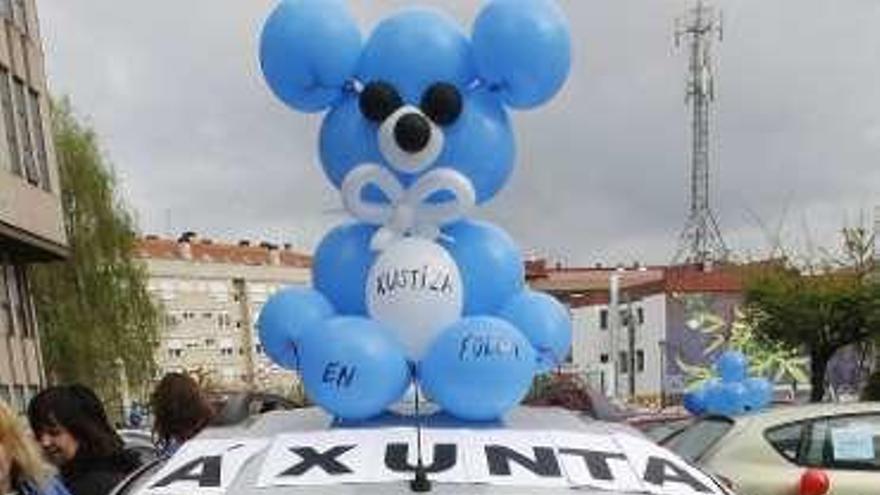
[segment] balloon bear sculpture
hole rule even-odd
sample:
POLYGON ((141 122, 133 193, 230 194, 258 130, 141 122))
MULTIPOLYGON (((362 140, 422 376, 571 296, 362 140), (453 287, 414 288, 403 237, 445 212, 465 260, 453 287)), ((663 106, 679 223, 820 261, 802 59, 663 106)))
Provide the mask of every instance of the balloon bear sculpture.
POLYGON ((696 416, 707 414, 733 416, 759 411, 771 405, 773 397, 773 385, 767 378, 756 376, 748 377, 749 360, 741 351, 729 350, 719 354, 714 366, 716 373, 720 378, 714 378, 687 392, 683 398, 683 404, 686 410, 696 416))
POLYGON ((453 20, 435 9, 409 9, 381 21, 365 42, 344 0, 284 0, 264 25, 260 49, 261 68, 271 90, 289 106, 303 112, 326 112, 320 134, 320 159, 327 177, 341 193, 343 204, 356 222, 333 229, 315 250, 312 289, 286 289, 269 299, 257 323, 265 351, 277 364, 300 371, 308 397, 340 419, 365 419, 379 414, 401 398, 414 380, 431 400, 454 416, 468 420, 496 420, 525 396, 535 373, 555 367, 570 351, 571 323, 566 308, 550 296, 526 289, 523 259, 511 238, 497 226, 466 218, 472 208, 493 198, 507 182, 515 162, 514 136, 507 108, 528 109, 551 100, 567 79, 570 63, 570 40, 566 18, 554 0, 493 0, 484 5, 469 39, 453 20))

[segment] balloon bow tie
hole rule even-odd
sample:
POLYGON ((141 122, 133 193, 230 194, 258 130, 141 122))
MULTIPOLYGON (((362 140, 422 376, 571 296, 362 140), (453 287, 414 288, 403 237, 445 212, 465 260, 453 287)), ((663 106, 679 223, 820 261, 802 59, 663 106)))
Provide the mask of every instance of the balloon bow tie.
POLYGON ((410 236, 434 240, 441 236, 440 227, 462 219, 476 203, 476 193, 469 179, 460 173, 448 168, 439 168, 425 174, 407 189, 388 168, 373 164, 365 164, 357 167, 346 176, 341 187, 345 209, 358 219, 366 223, 382 226, 371 239, 371 250, 382 251, 399 239, 410 236), (384 194, 389 202, 383 203, 366 201, 362 196, 368 186, 374 186, 384 194), (445 191, 453 197, 447 201, 438 202, 428 201, 432 196, 445 191))

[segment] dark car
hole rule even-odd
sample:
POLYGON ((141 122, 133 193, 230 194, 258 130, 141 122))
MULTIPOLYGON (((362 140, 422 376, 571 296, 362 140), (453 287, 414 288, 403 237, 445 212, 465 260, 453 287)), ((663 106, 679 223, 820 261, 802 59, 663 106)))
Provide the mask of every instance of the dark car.
POLYGON ((239 424, 257 415, 278 410, 290 410, 299 407, 296 403, 280 395, 263 392, 246 392, 232 391, 228 392, 216 392, 207 395, 216 412, 210 426, 227 426, 239 424))

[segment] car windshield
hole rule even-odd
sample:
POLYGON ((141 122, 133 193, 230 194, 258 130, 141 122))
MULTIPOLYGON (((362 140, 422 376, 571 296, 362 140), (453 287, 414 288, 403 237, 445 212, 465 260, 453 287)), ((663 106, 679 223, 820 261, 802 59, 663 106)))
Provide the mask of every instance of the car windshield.
POLYGON ((664 440, 662 445, 692 463, 696 462, 719 440, 733 427, 733 421, 729 419, 720 417, 711 417, 696 421, 688 427, 664 440))

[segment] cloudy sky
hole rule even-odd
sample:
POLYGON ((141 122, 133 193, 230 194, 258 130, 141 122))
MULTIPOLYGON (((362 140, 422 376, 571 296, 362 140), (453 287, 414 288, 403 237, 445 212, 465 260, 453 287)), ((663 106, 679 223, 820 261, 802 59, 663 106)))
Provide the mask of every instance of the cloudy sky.
MULTIPOLYGON (((79 113, 95 127, 119 175, 125 200, 137 213, 143 232, 168 235, 187 230, 226 240, 245 238, 291 243, 310 251, 330 227, 344 221, 337 192, 328 185, 317 162, 318 117, 293 113, 272 97, 261 80, 256 57, 257 33, 276 0, 155 0, 147 2, 108 0, 45 0, 38 4, 51 91, 69 96, 79 113)), ((673 256, 688 204, 688 114, 684 102, 686 54, 673 45, 674 23, 692 0, 559 0, 571 20, 574 42, 574 67, 566 88, 550 105, 515 116, 520 154, 515 174, 505 191, 476 213, 507 228, 525 251, 571 264, 665 262, 673 256)), ((880 4, 875 0, 715 0, 724 9, 725 39, 716 49, 718 98, 713 123, 713 204, 727 242, 736 252, 755 256, 765 253, 774 234, 780 230, 786 243, 800 247, 835 245, 837 231, 880 204, 880 4)), ((447 11, 469 27, 481 4, 478 0, 350 0, 364 32, 398 8, 429 4, 447 11)))

